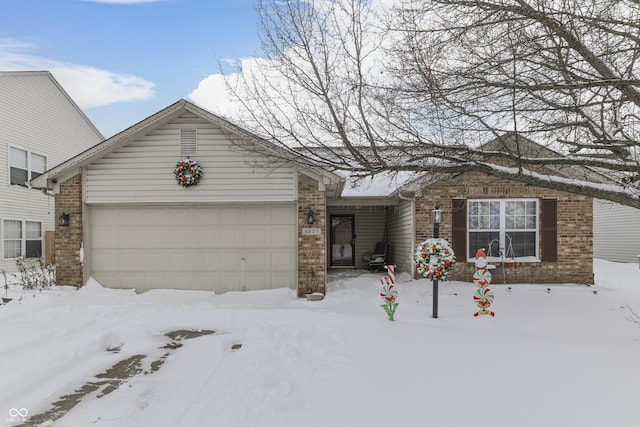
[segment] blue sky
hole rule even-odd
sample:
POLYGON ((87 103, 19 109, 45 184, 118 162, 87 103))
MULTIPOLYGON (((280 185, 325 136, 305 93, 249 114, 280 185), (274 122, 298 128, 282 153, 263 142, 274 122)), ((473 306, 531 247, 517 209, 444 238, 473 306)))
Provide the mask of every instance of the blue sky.
POLYGON ((186 98, 205 79, 218 71, 220 61, 259 56, 258 20, 253 0, 0 0, 0 70, 50 70, 103 134, 108 137, 130 126, 182 98, 186 98))

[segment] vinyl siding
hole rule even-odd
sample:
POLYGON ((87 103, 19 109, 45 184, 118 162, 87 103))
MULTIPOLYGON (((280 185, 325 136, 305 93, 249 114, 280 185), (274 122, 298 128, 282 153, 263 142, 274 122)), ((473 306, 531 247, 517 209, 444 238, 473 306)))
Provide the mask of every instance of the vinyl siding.
MULTIPOLYGON (((385 237, 385 231, 386 209, 384 206, 363 206, 359 207, 343 206, 339 207, 333 206, 328 208, 328 215, 346 214, 353 214, 355 225, 355 268, 362 269, 368 268, 368 266, 362 259, 364 253, 372 253, 375 248, 376 242, 383 241, 385 237)), ((331 252, 327 250, 328 257, 331 252)), ((327 264, 330 265, 330 259, 327 264)))
MULTIPOLYGON (((45 156, 47 160, 47 170, 100 142, 102 137, 87 119, 46 72, 18 72, 4 73, 0 72, 0 235, 1 237, 1 219, 39 221, 43 223, 43 231, 54 229, 53 200, 39 191, 10 184, 8 152, 10 146, 45 156)), ((2 246, 0 242, 0 269, 15 271, 15 260, 2 260, 2 246)))
POLYGON ((636 263, 640 254, 640 210, 611 202, 599 200, 594 200, 593 207, 594 222, 593 227, 594 257, 611 261, 636 263))
POLYGON ((86 203, 181 202, 194 202, 197 197, 197 203, 222 202, 266 202, 293 201, 295 197, 295 180, 294 169, 290 166, 272 166, 269 159, 251 151, 251 146, 244 142, 246 148, 240 147, 237 141, 232 142, 220 128, 187 112, 180 117, 111 153, 86 168, 86 203), (197 155, 190 157, 199 163, 203 171, 203 178, 198 185, 187 188, 181 187, 176 181, 173 171, 180 158, 180 129, 196 127, 198 142, 197 155))
POLYGON ((389 241, 391 245, 391 259, 393 263, 397 265, 396 272, 407 272, 412 274, 413 270, 413 252, 415 248, 413 220, 413 202, 402 200, 398 206, 389 207, 387 216, 389 241))

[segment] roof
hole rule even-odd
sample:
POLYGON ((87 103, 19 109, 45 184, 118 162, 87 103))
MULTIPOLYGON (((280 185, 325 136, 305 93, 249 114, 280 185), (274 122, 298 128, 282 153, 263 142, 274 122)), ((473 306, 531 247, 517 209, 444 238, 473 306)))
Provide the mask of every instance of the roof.
MULTIPOLYGON (((105 140, 49 170, 31 181, 32 188, 46 188, 51 189, 56 180, 77 169, 86 166, 144 135, 156 128, 187 112, 192 113, 220 127, 230 133, 251 142, 262 149, 268 154, 284 158, 286 154, 280 153, 277 147, 247 130, 186 100, 182 99, 141 121, 105 140)), ((341 176, 316 168, 309 168, 307 164, 303 166, 313 173, 322 176, 335 183, 345 181, 341 176)))

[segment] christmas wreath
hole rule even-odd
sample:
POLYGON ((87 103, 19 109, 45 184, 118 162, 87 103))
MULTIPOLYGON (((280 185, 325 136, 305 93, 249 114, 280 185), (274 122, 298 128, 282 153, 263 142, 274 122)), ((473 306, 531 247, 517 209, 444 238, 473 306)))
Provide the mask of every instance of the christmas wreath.
POLYGON ((185 159, 178 162, 174 170, 174 174, 179 184, 184 187, 187 187, 198 184, 203 174, 202 169, 196 161, 189 159, 185 159))
POLYGON ((425 241, 417 246, 414 257, 417 271, 421 276, 430 280, 443 281, 447 280, 450 271, 455 263, 455 255, 447 240, 433 238, 425 241))

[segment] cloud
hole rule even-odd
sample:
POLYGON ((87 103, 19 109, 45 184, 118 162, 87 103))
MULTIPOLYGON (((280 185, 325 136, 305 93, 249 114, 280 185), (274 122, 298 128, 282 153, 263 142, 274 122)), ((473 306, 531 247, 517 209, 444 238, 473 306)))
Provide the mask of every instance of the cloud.
MULTIPOLYGON (((187 97, 197 104, 215 113, 222 114, 226 116, 233 117, 237 116, 237 112, 240 107, 237 100, 229 93, 225 80, 225 76, 221 74, 211 74, 199 82, 198 86, 187 97)), ((239 74, 231 74, 227 76, 230 82, 237 82, 240 76, 239 74)))
POLYGON ((113 72, 86 65, 66 63, 26 53, 35 46, 17 40, 9 39, 0 39, 0 70, 11 71, 46 70, 51 72, 56 79, 82 109, 89 109, 121 102, 147 100, 153 97, 155 84, 140 77, 113 72))

